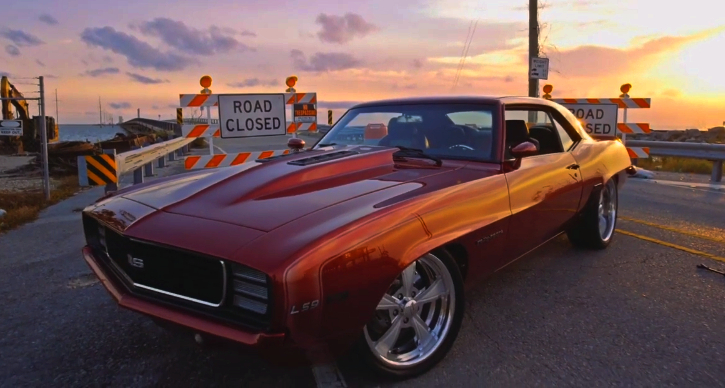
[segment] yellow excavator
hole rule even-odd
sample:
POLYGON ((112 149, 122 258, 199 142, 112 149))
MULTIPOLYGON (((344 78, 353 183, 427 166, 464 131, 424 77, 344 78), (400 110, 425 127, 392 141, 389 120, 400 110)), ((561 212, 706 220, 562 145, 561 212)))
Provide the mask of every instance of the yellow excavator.
MULTIPOLYGON (((41 124, 40 116, 35 116, 31 117, 28 103, 22 93, 10 82, 5 75, 0 80, 0 97, 5 98, 20 98, 17 100, 2 100, 2 119, 9 120, 23 120, 23 135, 15 137, 0 136, 0 147, 10 148, 17 153, 25 151, 40 151, 40 146, 41 136, 40 132, 41 124)), ((58 142, 59 138, 58 126, 53 117, 46 116, 46 128, 49 143, 53 143, 58 142)))

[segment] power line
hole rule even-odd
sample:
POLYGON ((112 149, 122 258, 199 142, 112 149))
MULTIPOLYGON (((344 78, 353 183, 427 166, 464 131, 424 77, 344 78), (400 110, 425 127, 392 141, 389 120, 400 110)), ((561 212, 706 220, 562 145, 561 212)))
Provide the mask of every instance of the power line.
POLYGON ((465 65, 465 63, 472 41, 472 39, 475 33, 477 26, 479 20, 477 19, 473 27, 473 29, 471 35, 471 39, 470 39, 467 47, 466 48, 461 67, 458 78, 456 79, 454 87, 457 86, 458 80, 460 79, 460 75, 465 65))
POLYGON ((479 3, 475 11, 474 15, 478 15, 475 20, 472 19, 469 28, 466 41, 463 48, 461 57, 454 81, 454 89, 456 88, 463 70, 472 42, 478 23, 480 19, 480 12, 483 6, 483 3, 479 3))
POLYGON ((459 77, 459 73, 461 69, 464 56, 466 51, 466 47, 468 43, 471 33, 474 22, 474 20, 471 20, 464 43, 459 61, 454 79, 454 89, 456 85, 458 77, 459 77))

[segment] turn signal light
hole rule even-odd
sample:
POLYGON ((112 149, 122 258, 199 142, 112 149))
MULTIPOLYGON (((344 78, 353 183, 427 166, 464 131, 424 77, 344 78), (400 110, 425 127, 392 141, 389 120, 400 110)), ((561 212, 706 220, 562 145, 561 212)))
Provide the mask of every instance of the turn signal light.
POLYGON ((232 263, 233 288, 234 297, 232 302, 234 306, 262 315, 266 314, 268 310, 269 292, 269 283, 266 274, 256 270, 240 265, 232 263))

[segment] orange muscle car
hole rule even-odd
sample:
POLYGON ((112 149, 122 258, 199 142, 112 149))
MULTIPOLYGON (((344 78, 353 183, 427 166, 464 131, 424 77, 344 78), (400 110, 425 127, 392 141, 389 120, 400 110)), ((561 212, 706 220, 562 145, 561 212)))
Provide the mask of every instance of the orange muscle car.
POLYGON ((306 150, 300 138, 289 139, 296 152, 232 167, 188 173, 122 189, 102 199, 82 211, 87 244, 83 250, 84 258, 120 306, 151 316, 160 323, 188 329, 199 337, 220 338, 242 344, 277 362, 326 362, 351 350, 360 352, 374 370, 403 379, 425 372, 444 357, 456 339, 464 314, 464 289, 564 232, 574 245, 602 250, 611 242, 617 218, 617 195, 632 167, 624 145, 618 141, 595 141, 584 131, 575 117, 561 105, 542 99, 519 97, 437 97, 379 101, 360 104, 348 110, 316 144, 306 150))

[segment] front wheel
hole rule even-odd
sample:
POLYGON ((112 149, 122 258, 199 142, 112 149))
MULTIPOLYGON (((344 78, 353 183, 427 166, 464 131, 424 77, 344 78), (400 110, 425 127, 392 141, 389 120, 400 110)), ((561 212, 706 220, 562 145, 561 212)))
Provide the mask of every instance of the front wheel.
POLYGON ((463 288, 462 277, 455 261, 445 251, 425 254, 407 267, 391 285, 379 303, 374 318, 364 327, 364 341, 361 345, 364 356, 377 371, 389 377, 398 378, 409 378, 426 372, 443 359, 454 343, 461 325, 464 311, 463 288))
POLYGON ((615 179, 610 179, 605 185, 598 190, 594 192, 582 213, 579 220, 567 230, 567 234, 573 245, 584 248, 595 249, 603 249, 607 247, 611 241, 615 230, 617 218, 618 204, 618 198, 617 185, 615 179))

